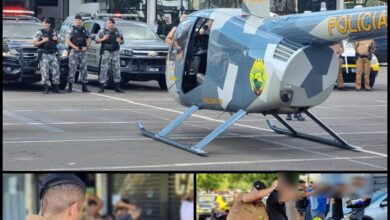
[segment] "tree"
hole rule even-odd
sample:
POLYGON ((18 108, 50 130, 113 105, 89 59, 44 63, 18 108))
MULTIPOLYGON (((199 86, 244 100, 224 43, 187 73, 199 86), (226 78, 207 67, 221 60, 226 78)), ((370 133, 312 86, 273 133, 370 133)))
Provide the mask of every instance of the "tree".
POLYGON ((198 189, 204 189, 202 190, 212 191, 218 189, 223 178, 224 174, 197 174, 196 177, 196 184, 198 189))

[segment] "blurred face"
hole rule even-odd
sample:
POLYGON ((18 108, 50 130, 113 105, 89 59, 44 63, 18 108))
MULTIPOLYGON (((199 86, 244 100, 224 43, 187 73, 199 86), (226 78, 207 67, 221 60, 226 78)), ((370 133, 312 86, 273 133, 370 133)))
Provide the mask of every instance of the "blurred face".
POLYGON ((41 23, 43 24, 43 29, 50 29, 50 23, 45 22, 41 23))
POLYGON ((357 187, 361 188, 359 187, 364 187, 366 184, 366 180, 364 178, 360 178, 356 177, 358 178, 353 178, 352 183, 353 186, 357 187))
POLYGON ((97 205, 90 205, 88 208, 88 212, 92 215, 93 215, 97 214, 99 210, 98 209, 97 205))
POLYGON ((190 190, 188 194, 189 199, 192 201, 194 200, 194 191, 192 190, 190 190))
POLYGON ((114 28, 114 23, 113 23, 109 20, 107 20, 107 28, 111 29, 114 28))
POLYGON ((299 183, 298 188, 301 190, 305 190, 306 188, 306 183, 299 183))
POLYGON ((278 194, 280 203, 281 202, 285 202, 295 200, 297 196, 296 186, 294 187, 288 184, 279 178, 278 180, 278 184, 277 188, 279 193, 278 194))
POLYGON ((77 26, 81 26, 82 20, 80 19, 75 19, 75 25, 77 26))
POLYGON ((122 207, 118 207, 116 210, 115 214, 116 216, 120 216, 124 215, 128 213, 128 209, 122 207))

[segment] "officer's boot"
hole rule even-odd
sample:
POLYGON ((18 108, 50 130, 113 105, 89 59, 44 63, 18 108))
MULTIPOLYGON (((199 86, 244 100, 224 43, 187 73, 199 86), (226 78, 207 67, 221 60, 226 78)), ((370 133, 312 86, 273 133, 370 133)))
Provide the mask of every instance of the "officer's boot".
POLYGON ((121 93, 125 93, 120 87, 120 83, 115 83, 115 92, 121 93))
POLYGON ((83 83, 82 86, 82 92, 91 92, 90 89, 89 91, 86 83, 83 83))
POLYGON ((43 94, 48 94, 49 92, 49 88, 47 84, 43 85, 44 89, 43 94))
POLYGON ((63 93, 63 91, 59 89, 59 85, 58 84, 54 84, 53 87, 53 93, 63 93))
POLYGON ((104 83, 100 83, 100 88, 98 92, 100 93, 104 93, 104 89, 105 87, 104 83))
POLYGON ((72 93, 72 83, 69 83, 68 86, 68 88, 66 92, 68 93, 72 93))
POLYGON ((304 121, 305 119, 301 113, 296 113, 298 114, 294 115, 294 119, 295 118, 299 121, 304 121))

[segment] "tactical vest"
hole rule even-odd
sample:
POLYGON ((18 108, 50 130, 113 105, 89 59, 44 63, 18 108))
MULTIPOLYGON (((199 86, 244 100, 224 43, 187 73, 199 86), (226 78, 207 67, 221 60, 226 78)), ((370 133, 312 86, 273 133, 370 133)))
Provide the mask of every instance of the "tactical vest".
POLYGON ((112 30, 105 28, 103 30, 103 36, 107 34, 111 35, 110 36, 108 39, 102 42, 102 46, 101 48, 104 52, 104 50, 111 51, 117 51, 121 48, 120 47, 119 43, 116 42, 116 38, 121 36, 120 35, 118 29, 116 28, 112 30))
POLYGON ((57 50, 57 42, 52 39, 53 37, 53 31, 52 29, 48 30, 43 29, 39 30, 42 32, 42 37, 41 39, 45 38, 43 37, 48 37, 49 39, 50 40, 40 45, 38 48, 45 50, 47 52, 56 52, 57 50))
POLYGON ((73 44, 81 49, 81 47, 86 47, 87 45, 87 32, 85 28, 83 26, 79 27, 73 26, 72 32, 70 40, 73 44))

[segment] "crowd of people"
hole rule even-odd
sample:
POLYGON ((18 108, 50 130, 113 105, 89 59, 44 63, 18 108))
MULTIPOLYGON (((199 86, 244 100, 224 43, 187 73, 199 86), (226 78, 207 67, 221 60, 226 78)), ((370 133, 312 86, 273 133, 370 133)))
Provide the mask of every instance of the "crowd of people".
MULTIPOLYGON (((310 181, 309 183, 301 179, 297 182, 288 176, 290 174, 279 174, 278 178, 268 188, 262 181, 258 180, 253 183, 249 192, 237 192, 233 194, 232 201, 226 201, 226 203, 216 202, 215 208, 211 212, 210 220, 237 220, 241 219, 252 220, 293 220, 323 220, 327 219, 338 220, 344 219, 347 214, 349 220, 362 220, 364 215, 365 208, 370 204, 372 193, 367 185, 368 178, 358 174, 352 176, 350 184, 340 181, 331 185, 325 184, 321 181, 317 182, 310 181), (344 213, 343 207, 350 208, 351 213, 344 213), (293 206, 293 212, 289 207, 293 206)), ((328 176, 323 175, 326 179, 328 176)))

